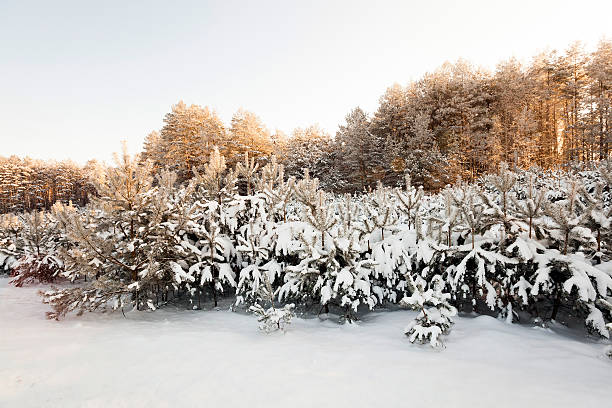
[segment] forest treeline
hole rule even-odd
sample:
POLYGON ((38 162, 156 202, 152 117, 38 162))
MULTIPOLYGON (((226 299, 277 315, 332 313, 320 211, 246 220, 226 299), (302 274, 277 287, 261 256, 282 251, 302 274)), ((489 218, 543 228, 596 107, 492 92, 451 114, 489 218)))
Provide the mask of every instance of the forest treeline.
POLYGON ((284 165, 288 176, 300 176, 305 168, 321 181, 323 187, 336 192, 352 192, 373 188, 379 180, 390 186, 401 185, 405 172, 410 175, 414 183, 430 190, 437 190, 458 176, 470 181, 494 169, 503 161, 521 168, 536 166, 547 169, 573 162, 587 162, 609 158, 612 139, 612 41, 601 41, 594 52, 588 54, 580 43, 575 43, 563 52, 553 51, 538 54, 527 66, 512 58, 500 63, 493 73, 476 68, 464 61, 445 65, 406 86, 392 85, 382 96, 377 110, 370 116, 358 107, 349 112, 333 137, 316 126, 295 130, 288 136, 280 132, 270 132, 256 115, 242 109, 236 113, 227 128, 211 108, 179 103, 166 115, 163 129, 148 135, 143 157, 153 160, 158 168, 169 167, 183 178, 190 178, 192 168, 203 165, 214 146, 218 146, 231 165, 241 161, 245 152, 264 162, 274 153, 284 165))
POLYGON ((95 193, 95 184, 104 174, 105 168, 103 164, 94 160, 89 161, 84 167, 70 161, 64 161, 60 162, 36 160, 28 158, 22 159, 15 156, 7 158, 0 157, 0 213, 19 212, 34 210, 50 209, 55 202, 72 203, 83 206, 89 201, 89 196, 95 193))
MULTIPOLYGON (((268 130, 260 118, 253 113, 242 109, 234 114, 229 124, 225 125, 213 109, 179 102, 165 115, 163 127, 147 136, 140 160, 152 160, 154 172, 169 168, 177 173, 179 183, 188 180, 205 164, 214 148, 218 147, 230 167, 244 161, 246 154, 262 166, 274 155, 285 168, 286 176, 301 176, 305 169, 320 181, 323 188, 335 192, 351 192, 371 190, 379 181, 388 186, 401 186, 407 173, 415 184, 430 190, 437 190, 460 177, 469 182, 496 168, 501 161, 524 169, 535 166, 545 169, 558 168, 569 163, 598 161, 610 157, 612 138, 612 41, 602 40, 594 52, 586 52, 579 41, 563 51, 549 51, 536 55, 528 65, 512 59, 500 63, 493 72, 477 68, 462 60, 452 64, 448 63, 405 86, 393 85, 381 96, 377 110, 370 115, 358 107, 349 112, 333 137, 316 125, 295 129, 290 135, 268 130)), ((14 158, 0 160, 0 210, 4 212, 48 207, 56 200, 86 203, 89 190, 88 177, 96 177, 98 164, 92 161, 85 167, 64 164, 48 164, 14 158)))

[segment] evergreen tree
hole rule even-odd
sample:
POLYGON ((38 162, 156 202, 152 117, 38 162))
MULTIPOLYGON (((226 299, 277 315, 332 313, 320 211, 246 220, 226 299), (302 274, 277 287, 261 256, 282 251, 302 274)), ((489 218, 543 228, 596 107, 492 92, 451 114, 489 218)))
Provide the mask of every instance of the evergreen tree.
POLYGON ((285 327, 289 324, 294 316, 293 307, 294 309, 294 304, 287 304, 280 308, 275 308, 274 303, 274 292, 267 275, 263 275, 263 285, 260 286, 259 295, 263 302, 272 305, 267 309, 259 303, 254 304, 248 309, 258 317, 259 329, 267 333, 279 330, 284 331, 285 327))
POLYGON ((250 156, 258 161, 264 161, 272 154, 273 148, 272 141, 269 132, 258 117, 253 113, 240 108, 233 116, 231 120, 231 126, 229 130, 230 138, 225 154, 231 168, 237 163, 244 161, 245 155, 250 153, 250 156))
POLYGON ((409 276, 408 281, 408 288, 412 294, 403 298, 400 303, 401 305, 418 311, 417 317, 406 328, 404 332, 412 343, 417 342, 423 344, 428 342, 434 348, 445 347, 442 342, 440 336, 449 332, 453 322, 452 317, 456 315, 457 311, 449 302, 450 294, 443 292, 444 284, 443 280, 437 275, 431 282, 428 289, 425 290, 422 283, 415 283, 409 276))
POLYGON ((157 153, 162 152, 161 163, 157 163, 157 167, 167 167, 177 173, 179 181, 185 181, 193 176, 192 170, 203 165, 210 154, 216 148, 223 148, 227 143, 226 133, 223 124, 215 112, 206 107, 203 108, 197 105, 187 105, 181 101, 172 107, 172 111, 166 114, 158 142, 154 144, 154 136, 146 141, 152 144, 147 151, 147 155, 151 155, 154 160, 157 153))
POLYGON ((340 170, 348 191, 363 191, 373 188, 376 183, 374 177, 376 168, 380 168, 383 160, 380 149, 376 148, 379 142, 378 138, 371 133, 369 120, 366 114, 358 106, 345 117, 346 125, 340 125, 336 135, 335 143, 338 145, 343 164, 340 170))
MULTIPOLYGON (((153 296, 157 295, 159 281, 172 267, 172 263, 167 261, 168 241, 159 238, 159 228, 173 211, 155 193, 160 191, 152 186, 151 167, 140 165, 124 151, 122 158, 116 158, 117 167, 109 169, 104 184, 97 186, 100 197, 93 200, 89 211, 83 214, 64 206, 57 207, 55 213, 72 245, 61 251, 59 255, 65 266, 65 276, 73 280, 81 276, 86 276, 89 282, 82 287, 46 291, 43 295, 44 301, 52 305, 53 310, 48 316, 57 319, 72 311, 80 313, 110 306, 113 310, 130 304, 137 308, 154 308, 153 296)), ((170 186, 166 186, 166 191, 170 191, 170 186)))

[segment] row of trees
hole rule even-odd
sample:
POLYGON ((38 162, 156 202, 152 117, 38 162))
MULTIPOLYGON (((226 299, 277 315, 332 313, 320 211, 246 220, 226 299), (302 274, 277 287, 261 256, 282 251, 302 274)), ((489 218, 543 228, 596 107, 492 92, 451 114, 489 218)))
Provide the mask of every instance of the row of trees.
MULTIPOLYGON (((448 64, 405 86, 395 85, 386 90, 372 116, 357 107, 349 113, 333 137, 317 126, 296 129, 288 136, 279 131, 271 132, 255 114, 242 109, 235 113, 229 125, 224 124, 215 112, 209 108, 178 102, 165 117, 162 129, 148 134, 140 160, 153 162, 153 175, 167 169, 175 171, 179 183, 188 181, 207 161, 212 151, 217 147, 231 168, 248 156, 261 166, 269 162, 273 154, 285 168, 285 175, 300 177, 305 169, 328 191, 349 192, 372 190, 379 181, 388 186, 402 186, 405 174, 427 190, 438 190, 458 177, 470 181, 495 168, 502 160, 523 169, 535 165, 545 169, 558 168, 569 163, 601 160, 610 157, 612 138, 612 41, 601 41, 594 52, 586 53, 578 42, 563 52, 551 51, 536 56, 530 64, 524 65, 513 59, 500 63, 494 72, 477 69, 464 61, 448 64)), ((82 170, 69 163, 46 163, 11 158, 0 160, 0 212, 49 207, 57 200, 84 203, 89 193, 89 179, 98 165, 91 163, 82 170)))
POLYGON ((56 201, 67 203, 72 202, 79 205, 86 205, 91 194, 95 194, 94 180, 104 176, 104 166, 95 161, 88 162, 86 166, 79 166, 72 162, 47 162, 39 160, 23 159, 13 156, 8 158, 0 158, 0 213, 28 211, 44 209, 49 210, 56 201))
POLYGON ((229 163, 233 166, 244 158, 247 153, 253 158, 260 160, 266 160, 273 154, 279 152, 278 136, 270 133, 256 115, 243 109, 239 110, 232 118, 230 128, 226 127, 216 113, 207 107, 203 108, 197 105, 188 105, 180 100, 164 118, 164 125, 160 132, 154 131, 146 137, 142 159, 151 161, 156 171, 163 169, 169 169, 177 173, 180 182, 187 180, 194 176, 193 169, 201 167, 207 162, 211 152, 215 149, 219 149, 229 163))
POLYGON ((586 53, 580 43, 573 44, 564 52, 551 51, 536 56, 530 64, 524 65, 513 59, 500 63, 494 72, 477 69, 464 61, 443 66, 404 87, 397 85, 390 87, 380 99, 379 108, 370 116, 358 107, 349 113, 333 138, 316 126, 294 130, 290 138, 280 132, 270 133, 255 114, 240 109, 227 128, 211 109, 179 102, 166 117, 164 127, 147 138, 143 157, 154 161, 158 168, 170 168, 177 171, 182 181, 192 176, 191 168, 203 165, 214 146, 218 146, 230 165, 241 161, 247 151, 263 164, 274 153, 285 166, 287 174, 299 176, 305 168, 320 179, 323 187, 339 192, 361 191, 374 188, 379 180, 390 186, 401 185, 406 171, 414 182, 428 189, 439 189, 450 181, 449 174, 471 180, 495 168, 502 161, 524 168, 537 165, 543 168, 554 168, 570 162, 601 160, 610 156, 612 137, 612 41, 602 41, 595 52, 586 53))
POLYGON ((55 276, 84 281, 77 286, 46 291, 43 299, 52 306, 51 318, 60 318, 67 313, 130 307, 153 310, 169 303, 187 302, 194 308, 229 297, 235 305, 272 303, 272 311, 254 307, 263 318, 284 319, 294 307, 319 312, 332 308, 351 321, 361 312, 389 302, 419 309, 417 320, 406 329, 410 339, 439 345, 439 335, 449 330, 456 309, 503 316, 510 321, 531 318, 561 320, 580 319, 593 331, 608 338, 607 326, 612 320, 612 201, 612 163, 604 163, 596 170, 572 174, 509 170, 505 165, 476 184, 458 183, 430 196, 406 179, 404 188, 386 188, 381 183, 370 193, 357 196, 327 194, 307 172, 300 180, 286 176, 283 166, 274 160, 259 169, 255 161, 246 159, 232 170, 218 151, 214 149, 206 165, 186 184, 178 185, 175 172, 163 172, 153 180, 150 161, 143 164, 125 154, 98 187, 99 194, 85 210, 57 203, 50 214, 3 218, 0 237, 8 251, 1 258, 23 283, 38 269, 55 270, 55 276), (287 304, 287 308, 273 309, 278 302, 287 304))
POLYGON ((409 173, 433 167, 428 162, 436 162, 438 151, 442 153, 451 168, 469 180, 495 168, 501 160, 525 168, 535 165, 545 168, 553 168, 568 162, 600 160, 609 157, 612 139, 612 41, 601 41, 593 53, 587 54, 580 43, 573 44, 563 53, 552 51, 537 55, 529 65, 523 65, 514 59, 500 63, 493 73, 474 68, 464 61, 446 65, 405 87, 395 86, 389 89, 381 99, 381 104, 371 121, 373 133, 382 137, 389 136, 402 151, 418 151, 422 158, 405 160, 409 173), (429 141, 429 146, 424 146, 423 141, 429 141))

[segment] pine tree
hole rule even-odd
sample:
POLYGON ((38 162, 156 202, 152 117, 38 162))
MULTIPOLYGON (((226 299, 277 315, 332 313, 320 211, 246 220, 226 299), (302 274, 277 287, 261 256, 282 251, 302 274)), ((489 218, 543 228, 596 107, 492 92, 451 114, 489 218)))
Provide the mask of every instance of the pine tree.
POLYGON ((408 287, 412 294, 403 298, 400 303, 402 306, 419 311, 417 317, 406 328, 404 332, 412 343, 417 342, 423 344, 428 342, 434 348, 445 347, 440 338, 440 336, 449 332, 453 322, 452 317, 456 315, 457 311, 449 302, 450 294, 443 292, 444 286, 444 282, 441 277, 437 276, 432 279, 427 290, 425 290, 423 282, 415 283, 411 277, 407 277, 408 287))
POLYGON ((547 202, 545 209, 545 214, 551 219, 551 238, 560 241, 560 248, 562 248, 562 253, 566 256, 571 241, 574 241, 576 246, 583 245, 588 245, 592 238, 589 229, 583 228, 592 210, 592 206, 585 206, 579 199, 581 187, 577 180, 571 180, 568 186, 565 199, 554 202, 547 202))
POLYGON ((244 177, 247 186, 246 190, 246 194, 250 196, 252 193, 252 189, 253 179, 259 168, 259 164, 255 162, 255 158, 249 158, 249 154, 247 150, 244 155, 244 162, 237 164, 236 168, 236 172, 238 176, 244 177))
POLYGON ((461 215, 459 210, 453 203, 453 193, 452 188, 448 187, 443 190, 441 194, 444 200, 443 212, 439 214, 433 214, 427 217, 428 231, 428 235, 433 238, 439 243, 444 241, 449 248, 453 245, 452 235, 459 224, 461 220, 461 215))
POLYGON ((341 169, 343 179, 347 182, 346 187, 348 191, 363 191, 375 187, 374 173, 374 169, 380 165, 382 159, 380 149, 376 148, 379 139, 371 133, 369 120, 364 111, 357 107, 350 112, 345 118, 346 124, 340 125, 336 135, 335 142, 338 146, 340 154, 343 159, 343 165, 341 169))
POLYGON ((368 242, 368 250, 370 246, 379 237, 372 235, 376 232, 380 231, 380 239, 385 240, 385 230, 393 230, 397 217, 395 207, 391 201, 393 196, 392 190, 383 186, 381 182, 379 182, 376 190, 366 197, 366 203, 364 208, 365 212, 365 216, 362 221, 361 233, 365 236, 368 242))
POLYGON ((498 201, 485 192, 480 194, 482 200, 487 208, 485 214, 487 221, 486 230, 495 225, 500 225, 502 229, 501 244, 503 249, 505 242, 511 234, 517 233, 514 228, 516 220, 511 207, 512 201, 512 195, 511 193, 515 186, 517 179, 515 174, 509 170, 507 163, 501 163, 497 174, 488 175, 487 180, 492 186, 498 195, 498 201))
POLYGON ((533 175, 529 173, 529 179, 526 196, 523 200, 519 200, 516 196, 510 196, 513 203, 513 209, 517 218, 528 225, 528 235, 529 239, 532 239, 532 232, 537 226, 535 225, 536 221, 541 215, 543 212, 546 201, 547 190, 543 189, 535 189, 533 182, 533 175))
MULTIPOLYGON (((63 269, 63 263, 55 256, 61 243, 61 239, 56 222, 49 214, 37 211, 20 216, 21 228, 17 239, 21 241, 20 247, 23 251, 23 256, 12 265, 13 269, 11 283, 18 287, 37 281, 44 283, 53 282, 63 269)), ((16 226, 8 226, 16 233, 16 226)))
POLYGON ((259 297, 264 305, 257 303, 249 307, 249 310, 257 316, 260 330, 268 333, 279 330, 284 331, 286 326, 290 324, 292 319, 294 316, 294 304, 287 304, 280 308, 275 308, 274 303, 274 292, 267 275, 263 275, 263 285, 260 286, 258 292, 259 297), (271 304, 269 308, 265 309, 265 303, 271 304))
POLYGON ((592 80, 589 86, 589 92, 595 105, 594 114, 592 126, 594 126, 594 135, 597 139, 598 151, 598 159, 603 160, 609 157, 610 147, 612 139, 612 50, 612 41, 608 40, 602 40, 598 45, 597 49, 593 54, 590 62, 586 68, 589 76, 592 80))
POLYGON ((155 161, 155 152, 164 152, 163 157, 157 167, 167 167, 177 173, 180 182, 191 178, 193 169, 202 166, 214 149, 225 149, 227 142, 226 131, 221 121, 215 112, 206 107, 203 108, 197 105, 188 106, 180 100, 164 118, 164 125, 161 130, 159 140, 149 149, 155 161))
MULTIPOLYGON (((283 222, 287 222, 288 208, 290 204, 295 197, 295 189, 296 181, 294 177, 289 177, 286 181, 284 175, 284 167, 276 162, 276 156, 272 156, 271 161, 263 168, 257 185, 258 191, 262 192, 266 199, 268 206, 268 214, 277 217, 277 221, 281 218, 283 222)), ((300 190, 309 183, 309 176, 306 174, 305 181, 301 181, 300 190)))
POLYGON ((192 242, 188 246, 190 253, 186 261, 189 265, 189 275, 195 274, 200 286, 210 286, 216 307, 218 303, 218 294, 224 292, 227 287, 236 287, 235 273, 232 267, 231 258, 235 249, 228 234, 234 232, 238 227, 234 206, 237 191, 235 172, 227 169, 224 157, 220 154, 218 149, 214 149, 207 164, 205 165, 202 173, 195 171, 195 176, 190 185, 194 192, 192 197, 194 216, 186 231, 193 237, 192 242))
POLYGON ((395 193, 397 197, 399 206, 398 207, 400 212, 404 214, 408 219, 408 228, 415 227, 416 229, 416 223, 420 206, 421 206, 421 201, 424 195, 423 189, 422 187, 416 188, 412 185, 411 178, 407 173, 405 176, 405 190, 403 191, 396 189, 395 193))
POLYGON ((410 176, 412 182, 420 186, 431 190, 435 190, 444 186, 450 180, 446 173, 448 166, 444 157, 441 153, 433 132, 429 129, 431 120, 425 113, 418 113, 414 117, 408 134, 405 141, 397 146, 402 151, 394 154, 395 155, 403 158, 404 164, 404 172, 410 176))
POLYGON ((475 237, 484 228, 485 224, 484 220, 486 208, 479 199, 478 191, 472 186, 460 186, 451 193, 452 205, 458 209, 460 215, 458 227, 468 232, 471 239, 471 247, 473 251, 475 248, 475 237))
POLYGON ((158 238, 159 226, 173 210, 166 205, 160 205, 153 197, 156 191, 153 187, 150 165, 140 165, 126 153, 125 149, 121 158, 116 157, 117 167, 109 169, 104 184, 98 186, 100 197, 93 200, 91 208, 84 215, 65 206, 57 207, 55 213, 71 245, 59 254, 65 266, 65 276, 73 280, 81 276, 86 276, 89 282, 82 287, 49 290, 43 293, 43 300, 52 305, 54 311, 47 314, 51 318, 58 319, 72 311, 80 313, 108 306, 114 310, 129 304, 137 308, 154 308, 152 297, 157 293, 157 284, 164 271, 156 265, 156 256, 166 253, 167 242, 158 238))
POLYGON ((240 108, 233 116, 231 120, 230 135, 230 139, 227 146, 227 151, 225 154, 231 167, 243 161, 247 153, 257 161, 265 161, 271 154, 273 149, 272 142, 269 132, 258 117, 253 113, 240 108))

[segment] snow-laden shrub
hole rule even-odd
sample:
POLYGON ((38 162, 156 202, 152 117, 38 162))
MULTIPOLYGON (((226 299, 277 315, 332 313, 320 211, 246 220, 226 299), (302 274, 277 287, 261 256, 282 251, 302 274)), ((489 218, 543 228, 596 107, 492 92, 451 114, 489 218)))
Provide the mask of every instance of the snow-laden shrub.
POLYGON ((267 276, 268 275, 263 275, 263 281, 258 290, 261 304, 257 303, 249 307, 249 311, 255 314, 259 323, 259 329, 267 333, 279 330, 283 331, 291 322, 292 318, 295 316, 294 311, 295 304, 287 304, 280 308, 274 307, 274 291, 267 276), (266 308, 263 306, 268 303, 270 307, 266 308))
POLYGON ((249 310, 256 315, 259 323, 259 328, 263 331, 267 333, 279 330, 284 330, 291 322, 291 320, 294 316, 294 304, 287 304, 280 308, 276 308, 272 306, 266 309, 262 305, 257 304, 250 306, 249 310))
POLYGON ((60 261, 53 256, 44 256, 41 258, 29 255, 18 260, 11 274, 11 278, 10 283, 17 287, 22 287, 22 286, 34 283, 51 283, 55 281, 62 269, 62 265, 60 261))
POLYGON ((19 252, 15 244, 9 239, 4 239, 0 241, 0 274, 3 273, 10 274, 14 268, 20 256, 19 252))
POLYGON ((10 274, 16 264, 17 260, 23 256, 23 244, 20 237, 23 226, 22 220, 14 214, 8 213, 10 214, 0 214, 0 273, 10 274))
POLYGON ((18 287, 35 282, 46 283, 53 282, 63 269, 63 264, 57 256, 57 252, 62 242, 61 235, 58 230, 57 221, 48 213, 34 211, 28 214, 24 214, 19 217, 22 227, 17 238, 22 249, 23 256, 11 264, 12 270, 10 283, 18 287))
POLYGON ((356 196, 331 195, 320 190, 318 181, 305 174, 301 180, 285 179, 282 166, 273 160, 261 169, 249 158, 235 171, 226 167, 223 157, 214 150, 209 161, 186 186, 177 186, 169 172, 153 183, 147 167, 127 158, 110 171, 100 194, 84 212, 59 207, 55 213, 64 240, 57 254, 65 270, 62 275, 74 280, 88 279, 84 286, 51 293, 45 298, 52 301, 58 316, 71 310, 103 308, 106 301, 109 309, 129 305, 152 310, 170 302, 189 301, 193 308, 199 308, 202 301, 217 301, 222 297, 231 298, 232 304, 253 306, 265 320, 283 319, 278 312, 286 302, 316 314, 331 307, 345 311, 343 318, 354 320, 362 312, 388 302, 396 305, 410 290, 409 274, 428 291, 438 288, 451 306, 518 321, 529 312, 533 318, 558 319, 557 311, 582 319, 591 330, 605 336, 603 328, 612 320, 611 312, 603 306, 612 297, 612 269, 604 266, 610 257, 610 183, 600 170, 569 175, 526 171, 510 171, 507 166, 471 185, 458 183, 430 196, 407 183, 403 190, 379 186, 372 192, 356 196), (267 279, 272 289, 274 310, 263 306, 260 291, 267 279))
POLYGON ((400 302, 400 305, 419 311, 416 317, 405 329, 405 335, 408 336, 410 342, 423 344, 428 343, 435 348, 442 348, 444 345, 440 337, 449 332, 453 322, 452 317, 457 314, 457 310, 449 302, 450 294, 443 292, 444 282, 440 276, 436 276, 431 282, 427 290, 424 290, 424 283, 419 282, 415 284, 411 277, 408 278, 409 286, 412 291, 412 295, 404 297, 400 302))

